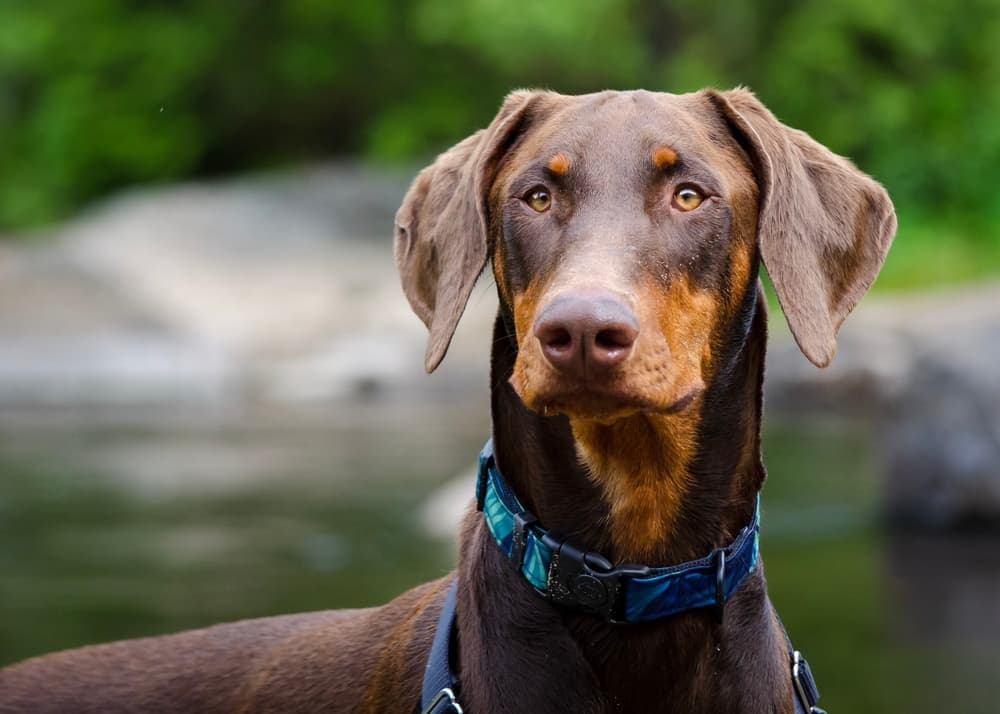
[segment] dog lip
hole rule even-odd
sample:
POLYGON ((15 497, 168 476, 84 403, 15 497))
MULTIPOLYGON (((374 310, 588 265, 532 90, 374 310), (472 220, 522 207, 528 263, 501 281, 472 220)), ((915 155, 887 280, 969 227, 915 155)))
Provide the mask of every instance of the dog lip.
POLYGON ((704 389, 704 385, 698 384, 693 386, 683 395, 662 411, 669 413, 675 413, 685 409, 701 394, 704 389))
POLYGON ((562 413, 583 418, 595 418, 600 419, 626 412, 631 413, 640 412, 652 414, 675 414, 681 412, 691 405, 705 388, 700 382, 691 386, 678 397, 669 403, 665 403, 614 389, 595 389, 586 385, 572 384, 539 396, 529 408, 543 414, 562 413))

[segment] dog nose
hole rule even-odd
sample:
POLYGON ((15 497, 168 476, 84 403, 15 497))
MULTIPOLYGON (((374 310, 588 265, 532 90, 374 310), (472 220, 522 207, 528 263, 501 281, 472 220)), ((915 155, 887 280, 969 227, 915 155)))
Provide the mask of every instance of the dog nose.
POLYGON ((543 354, 553 367, 572 376, 582 379, 606 371, 627 358, 639 333, 637 321, 631 309, 614 292, 578 291, 558 296, 541 311, 534 325, 534 333, 540 343, 543 354))

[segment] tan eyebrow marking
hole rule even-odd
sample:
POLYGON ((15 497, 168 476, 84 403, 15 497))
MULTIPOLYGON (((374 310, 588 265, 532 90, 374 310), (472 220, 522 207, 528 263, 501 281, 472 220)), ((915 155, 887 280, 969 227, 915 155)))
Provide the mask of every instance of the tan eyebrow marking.
POLYGON ((546 168, 552 173, 559 176, 565 175, 570 166, 570 161, 568 157, 561 153, 556 153, 549 161, 546 168))
POLYGON ((651 157, 654 164, 658 169, 666 169, 673 165, 677 159, 677 154, 675 150, 668 146, 659 146, 653 150, 651 157))

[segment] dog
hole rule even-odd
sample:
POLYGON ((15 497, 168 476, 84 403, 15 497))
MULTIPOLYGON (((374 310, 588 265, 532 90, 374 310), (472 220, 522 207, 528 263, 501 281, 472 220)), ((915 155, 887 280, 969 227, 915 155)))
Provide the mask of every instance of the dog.
POLYGON ((758 269, 764 263, 794 338, 807 359, 822 368, 833 358, 839 326, 874 281, 897 229, 894 208, 882 186, 802 132, 784 126, 750 91, 709 89, 684 95, 610 91, 576 97, 523 89, 510 94, 489 126, 440 155, 412 184, 396 217, 395 254, 404 292, 429 333, 424 365, 430 373, 442 362, 477 277, 491 264, 499 299, 491 356, 492 440, 482 458, 477 504, 463 522, 457 573, 417 587, 380 608, 284 616, 223 625, 176 635, 105 644, 35 658, 0 671, 0 712, 414 712, 654 712, 770 714, 811 710, 815 698, 801 693, 806 675, 769 600, 757 547, 758 495, 766 475, 759 452, 767 309, 758 269), (425 673, 442 664, 455 672, 433 701, 420 700, 425 673))

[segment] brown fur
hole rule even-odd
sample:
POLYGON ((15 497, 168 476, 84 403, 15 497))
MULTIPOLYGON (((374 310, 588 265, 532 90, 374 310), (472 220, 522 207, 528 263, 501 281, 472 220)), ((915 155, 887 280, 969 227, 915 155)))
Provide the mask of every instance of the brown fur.
MULTIPOLYGON (((766 264, 796 340, 808 358, 820 366, 832 359, 837 328, 876 276, 896 227, 891 204, 879 185, 802 133, 784 127, 748 91, 707 91, 686 95, 606 92, 579 97, 524 91, 511 94, 490 126, 448 151, 416 178, 397 216, 396 257, 405 294, 430 331, 425 366, 432 371, 443 357, 477 276, 491 259, 500 299, 491 361, 491 404, 496 460, 519 497, 545 525, 614 560, 666 565, 702 556, 729 542, 748 521, 764 477, 759 438, 766 329, 765 303, 757 275, 761 259, 766 264), (625 359, 603 372, 578 375, 553 367, 534 332, 538 316, 560 296, 594 294, 595 289, 635 316, 638 334, 625 359), (698 185, 705 199, 684 213, 673 208, 670 198, 681 183, 698 185), (523 198, 538 184, 549 190, 553 203, 542 213, 526 207, 523 198)), ((658 712, 769 714, 793 710, 787 650, 759 565, 728 601, 721 625, 706 612, 694 611, 626 628, 547 603, 507 563, 477 513, 469 513, 460 536, 457 660, 466 712, 658 712)), ((411 712, 447 579, 416 588, 381 608, 265 619, 159 638, 110 644, 40 657, 0 671, 0 712, 411 712)))

